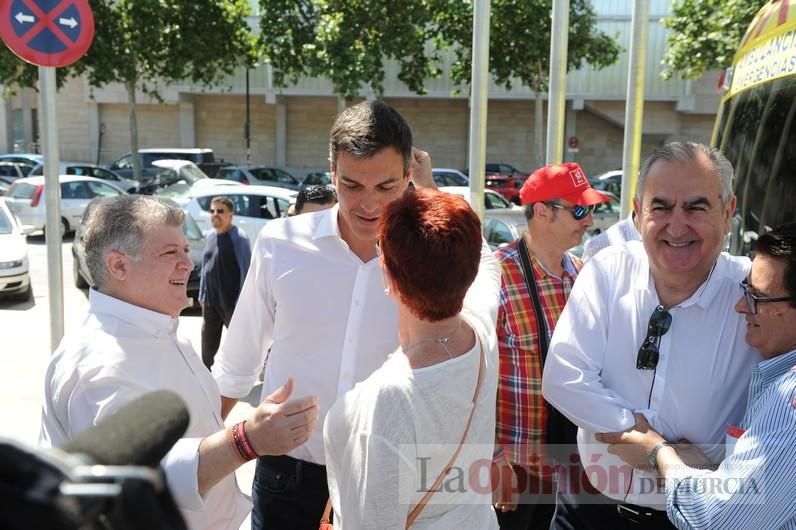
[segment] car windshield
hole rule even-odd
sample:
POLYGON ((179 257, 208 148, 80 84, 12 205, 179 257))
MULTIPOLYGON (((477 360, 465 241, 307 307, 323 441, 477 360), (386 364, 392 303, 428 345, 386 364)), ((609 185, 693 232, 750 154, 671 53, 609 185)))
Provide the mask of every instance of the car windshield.
POLYGON ((171 199, 178 198, 183 198, 188 196, 191 190, 191 186, 184 182, 176 182, 157 192, 157 195, 162 198, 167 198, 171 199))
POLYGON ((0 208, 0 234, 8 234, 12 233, 12 223, 10 219, 4 210, 0 208))
POLYGON ((184 179, 187 183, 192 185, 199 180, 209 178, 206 174, 197 167, 193 165, 188 165, 181 168, 179 174, 181 179, 184 179))

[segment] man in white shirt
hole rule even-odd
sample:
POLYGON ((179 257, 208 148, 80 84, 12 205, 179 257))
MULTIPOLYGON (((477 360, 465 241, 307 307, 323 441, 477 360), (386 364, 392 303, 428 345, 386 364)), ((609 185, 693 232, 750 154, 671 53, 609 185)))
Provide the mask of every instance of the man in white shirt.
POLYGON ((576 282, 553 335, 543 377, 543 396, 579 426, 578 448, 589 482, 602 494, 586 495, 578 483, 565 484, 559 494, 553 528, 632 528, 639 524, 649 528, 671 528, 665 512, 665 493, 658 487, 657 474, 631 469, 594 438, 595 433, 624 431, 635 424, 634 413, 642 413, 656 430, 669 440, 687 439, 700 447, 712 461, 719 462, 727 424, 739 422, 743 415, 749 371, 759 355, 744 341, 744 321, 733 309, 739 293, 738 284, 749 272, 750 260, 720 253, 737 202, 732 194, 732 166, 718 151, 698 143, 671 143, 651 154, 642 166, 634 206, 642 242, 633 241, 601 251, 586 264, 576 282))
MULTIPOLYGON (((377 254, 377 227, 383 207, 406 191, 410 178, 417 188, 434 188, 429 155, 412 148, 412 136, 407 122, 393 109, 379 101, 367 101, 347 109, 335 120, 330 137, 330 167, 339 202, 330 209, 272 221, 262 230, 255 244, 251 266, 236 313, 212 371, 223 396, 225 412, 241 397, 248 395, 265 361, 266 365, 263 393, 271 392, 283 376, 295 378, 297 391, 317 393, 323 418, 336 400, 375 371, 398 346, 396 306, 384 293, 384 284, 377 254)), ((328 497, 322 429, 319 424, 306 443, 285 457, 259 458, 254 480, 252 524, 254 529, 317 530, 328 497)), ((496 265, 485 247, 485 253, 494 269, 496 265)))
POLYGON ((631 214, 626 218, 611 226, 604 232, 590 238, 585 242, 583 253, 581 258, 584 263, 588 261, 601 250, 613 245, 618 245, 628 241, 639 240, 641 237, 635 224, 635 213, 631 210, 631 214))
POLYGON ((237 487, 233 471, 246 461, 263 454, 283 454, 306 440, 318 418, 317 398, 313 396, 287 401, 294 388, 291 381, 271 395, 243 423, 225 429, 221 415, 221 401, 218 388, 189 342, 177 333, 179 312, 190 304, 185 287, 193 265, 182 227, 184 212, 177 206, 152 197, 127 195, 93 204, 84 235, 87 262, 95 287, 90 291, 88 315, 79 329, 65 336, 51 360, 45 381, 41 439, 43 445, 58 446, 109 416, 125 404, 147 392, 163 389, 175 391, 187 404, 190 415, 189 428, 161 462, 170 488, 190 529, 238 529, 250 508, 250 502, 237 487))

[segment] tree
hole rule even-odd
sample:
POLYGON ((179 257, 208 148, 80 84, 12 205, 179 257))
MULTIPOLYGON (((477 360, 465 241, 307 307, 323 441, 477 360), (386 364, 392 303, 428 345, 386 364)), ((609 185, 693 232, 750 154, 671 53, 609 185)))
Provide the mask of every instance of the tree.
POLYGON ((667 40, 667 49, 663 61, 665 65, 662 75, 665 79, 670 79, 676 71, 684 78, 691 79, 698 78, 708 70, 729 67, 745 32, 755 15, 767 0, 681 0, 673 6, 672 15, 664 19, 663 24, 671 31, 667 40))
POLYGON ((358 97, 364 88, 368 88, 379 96, 383 95, 384 63, 389 59, 397 61, 400 67, 399 78, 411 91, 425 94, 424 79, 440 74, 434 63, 440 59, 437 50, 427 51, 427 45, 438 29, 431 24, 433 10, 444 7, 445 0, 262 0, 261 41, 263 52, 274 69, 274 84, 282 87, 288 82, 296 83, 301 76, 329 78, 335 94, 348 100, 358 97))
MULTIPOLYGON (((542 95, 548 88, 550 66, 549 62, 551 35, 552 0, 491 0, 489 69, 496 82, 510 90, 516 81, 530 88, 535 93, 535 154, 537 163, 544 161, 544 138, 542 122, 542 95)), ((616 62, 621 49, 615 38, 596 29, 596 13, 588 0, 570 0, 567 70, 578 69, 585 63, 598 70, 616 62)), ((437 14, 437 22, 443 29, 443 39, 458 45, 455 50, 457 58, 453 68, 453 79, 461 84, 469 84, 471 76, 472 2, 452 2, 446 12, 437 14)))
MULTIPOLYGON (((87 75, 90 85, 99 87, 114 82, 122 83, 128 92, 131 144, 135 178, 141 179, 140 157, 134 155, 138 152, 137 123, 135 109, 137 88, 158 99, 157 83, 187 81, 207 86, 220 84, 242 64, 252 64, 255 59, 255 39, 248 27, 246 17, 249 13, 248 0, 89 0, 95 20, 96 34, 90 49, 82 59, 60 74, 87 75)), ((29 67, 17 59, 17 65, 7 57, 0 56, 0 80, 6 84, 13 82, 26 86, 32 86, 35 80, 29 67)))

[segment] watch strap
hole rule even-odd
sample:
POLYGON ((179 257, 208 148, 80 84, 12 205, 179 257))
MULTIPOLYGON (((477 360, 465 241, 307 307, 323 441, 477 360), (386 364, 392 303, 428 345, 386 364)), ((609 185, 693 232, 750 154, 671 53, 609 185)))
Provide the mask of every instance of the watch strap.
POLYGON ((660 474, 660 470, 657 459, 657 456, 660 450, 665 447, 670 447, 674 449, 673 445, 667 442, 663 442, 657 444, 652 450, 648 458, 648 462, 652 468, 654 468, 656 472, 660 474))

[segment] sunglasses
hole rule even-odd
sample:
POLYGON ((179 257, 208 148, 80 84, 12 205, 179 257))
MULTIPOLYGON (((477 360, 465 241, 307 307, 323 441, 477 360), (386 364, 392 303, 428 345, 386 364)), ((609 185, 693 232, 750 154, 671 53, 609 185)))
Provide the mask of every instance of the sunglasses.
POLYGON ((757 304, 766 303, 788 301, 794 301, 794 297, 764 297, 753 294, 750 290, 750 286, 747 280, 745 279, 739 283, 751 314, 757 314, 757 304))
POLYGON ((659 359, 659 349, 661 337, 667 333, 670 327, 672 319, 671 315, 664 307, 659 305, 655 309, 650 318, 648 325, 647 334, 638 352, 636 367, 642 370, 654 370, 657 366, 659 359))
POLYGON ((544 203, 552 207, 569 211, 574 219, 578 221, 582 220, 594 211, 595 206, 593 205, 588 206, 580 205, 576 205, 572 207, 568 207, 556 202, 548 202, 550 201, 544 203))
POLYGON ((210 208, 208 212, 212 214, 217 213, 222 214, 226 212, 227 210, 224 208, 215 208, 217 209, 210 208))

